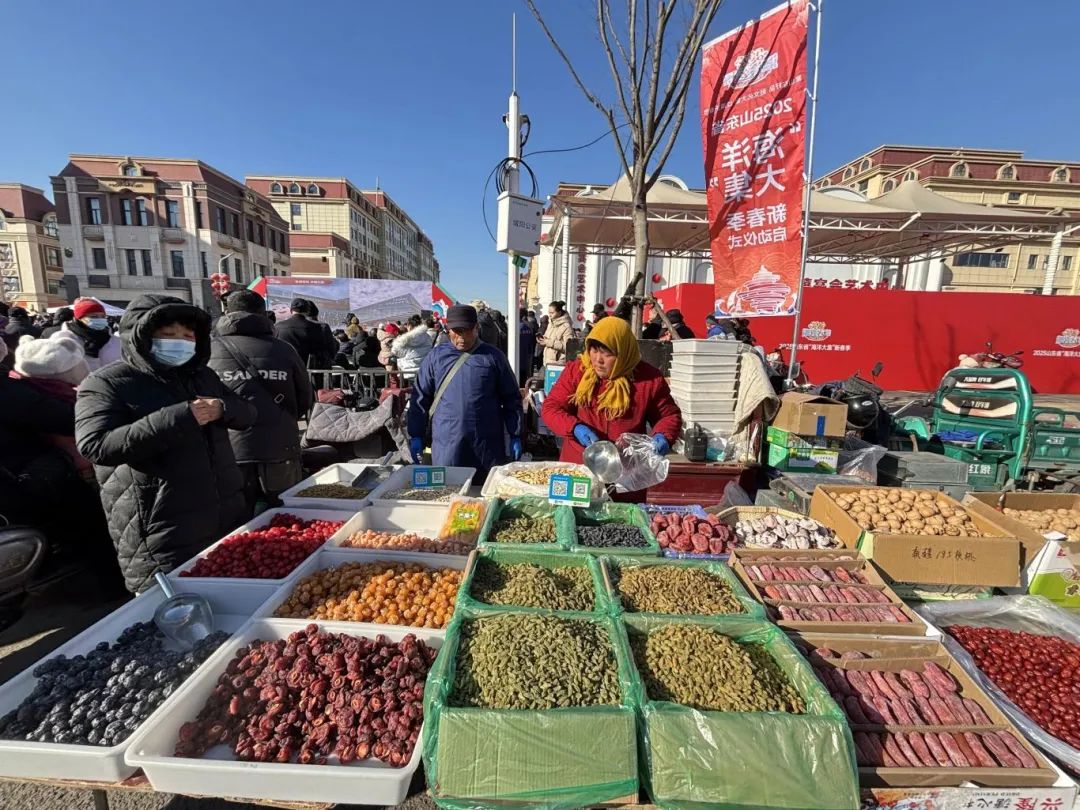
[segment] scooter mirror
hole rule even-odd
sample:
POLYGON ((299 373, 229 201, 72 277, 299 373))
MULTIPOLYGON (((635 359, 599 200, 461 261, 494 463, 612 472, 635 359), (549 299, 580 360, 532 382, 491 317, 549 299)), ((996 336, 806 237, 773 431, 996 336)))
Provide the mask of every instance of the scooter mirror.
POLYGON ((883 363, 879 361, 872 367, 871 374, 873 378, 877 378, 881 373, 883 369, 883 363))

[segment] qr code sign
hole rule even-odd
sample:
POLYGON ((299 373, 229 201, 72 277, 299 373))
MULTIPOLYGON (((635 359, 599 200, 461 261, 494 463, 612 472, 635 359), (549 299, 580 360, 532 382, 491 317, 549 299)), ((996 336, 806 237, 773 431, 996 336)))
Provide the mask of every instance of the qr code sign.
POLYGON ((566 498, 569 491, 569 485, 567 481, 561 480, 554 480, 552 483, 552 495, 555 497, 559 497, 566 498))
POLYGON ((573 499, 586 499, 589 495, 589 482, 575 481, 573 488, 573 499))
POLYGON ((445 470, 434 470, 431 475, 431 483, 435 486, 441 486, 445 485, 445 470))
POLYGON ((427 485, 429 481, 429 479, 427 471, 417 471, 415 478, 415 484, 420 486, 427 485))

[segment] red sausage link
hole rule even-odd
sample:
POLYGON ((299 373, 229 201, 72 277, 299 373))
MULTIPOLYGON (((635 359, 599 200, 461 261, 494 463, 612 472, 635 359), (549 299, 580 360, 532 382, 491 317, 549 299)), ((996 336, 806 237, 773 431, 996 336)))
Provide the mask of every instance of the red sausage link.
MULTIPOLYGON (((918 757, 906 735, 902 733, 896 733, 892 735, 896 740, 898 746, 907 760, 912 763, 912 767, 919 767, 923 765, 922 761, 918 757)), ((928 766, 933 768, 933 761, 928 766)))
POLYGON ((915 767, 905 758, 892 734, 885 734, 883 746, 886 767, 915 767))
POLYGON ((918 673, 911 670, 904 669, 899 674, 900 677, 916 697, 929 698, 931 694, 930 688, 926 684, 918 673))
POLYGON ((993 755, 1002 766, 1010 768, 1018 768, 1022 767, 1021 761, 1016 756, 1012 754, 1008 747, 993 733, 983 733, 980 737, 986 747, 993 755))
POLYGON ((884 723, 894 726, 897 722, 895 717, 892 713, 887 699, 879 696, 876 696, 870 700, 874 707, 882 717, 884 723))
POLYGON ((969 698, 964 698, 963 704, 970 714, 976 724, 982 724, 989 725, 993 723, 981 705, 974 700, 969 698))
POLYGON ((940 767, 952 767, 952 762, 948 754, 937 739, 936 735, 932 733, 925 734, 926 743, 930 749, 932 755, 940 767))
POLYGON ((963 732, 963 737, 971 749, 978 767, 985 767, 990 768, 997 767, 997 764, 986 749, 976 734, 971 732, 963 732))
POLYGON ((852 578, 848 571, 841 567, 836 567, 832 572, 834 581, 846 583, 852 582, 852 578))
POLYGON ((931 661, 926 661, 923 666, 924 674, 931 688, 940 695, 948 693, 955 693, 957 690, 956 684, 950 675, 935 662, 931 661))
POLYGON ((933 767, 937 764, 922 735, 916 732, 907 735, 910 746, 918 757, 921 764, 927 767, 933 767))
MULTIPOLYGON (((951 734, 945 733, 938 733, 937 737, 940 743, 950 758, 954 766, 963 768, 970 767, 970 762, 964 754, 951 734)), ((927 732, 927 737, 933 736, 933 732, 927 732)))
POLYGON ((955 742, 968 762, 970 767, 977 767, 978 760, 971 746, 962 733, 956 732, 949 735, 955 742))
POLYGON ((846 675, 849 682, 858 693, 866 697, 873 697, 876 691, 865 672, 857 670, 846 670, 846 675))
POLYGON ((909 715, 901 699, 887 701, 890 709, 896 719, 898 725, 905 726, 911 726, 919 724, 917 719, 909 715))
POLYGON ((938 725, 943 724, 934 711, 928 699, 920 696, 916 696, 915 703, 922 718, 927 725, 938 725))
POLYGON ((1020 761, 1023 768, 1037 768, 1038 764, 1034 758, 1023 745, 1011 732, 1000 730, 995 733, 996 735, 1020 761))
POLYGON ((893 691, 889 683, 884 676, 883 671, 873 670, 870 675, 878 692, 884 697, 888 699, 897 699, 898 697, 893 691))
POLYGON ((896 696, 901 699, 910 699, 914 697, 913 693, 908 690, 903 684, 896 673, 885 671, 883 674, 890 687, 896 696))
POLYGON ((872 724, 870 720, 864 712, 860 700, 852 695, 843 699, 843 707, 851 723, 858 725, 872 724))
POLYGON ((946 725, 957 725, 958 721, 945 701, 939 697, 931 697, 928 701, 941 722, 946 725))
POLYGON ((886 764, 884 748, 877 734, 866 734, 873 756, 873 764, 876 766, 882 766, 886 764))
POLYGON ((942 697, 942 698, 948 705, 954 715, 962 725, 973 725, 976 723, 966 708, 962 700, 956 695, 951 693, 942 697))

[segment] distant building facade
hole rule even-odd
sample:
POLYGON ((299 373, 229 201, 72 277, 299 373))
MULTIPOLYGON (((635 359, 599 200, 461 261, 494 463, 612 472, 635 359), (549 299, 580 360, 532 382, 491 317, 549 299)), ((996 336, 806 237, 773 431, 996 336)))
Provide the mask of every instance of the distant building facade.
MULTIPOLYGON (((883 145, 838 167, 814 182, 817 188, 846 187, 871 200, 891 191, 905 181, 914 180, 935 192, 959 201, 1042 213, 1080 209, 1080 162, 1069 162, 1025 159, 1021 151, 891 145, 883 145)), ((909 289, 1034 292, 1049 288, 1053 294, 1080 294, 1080 232, 1065 237, 1056 271, 1051 279, 1046 278, 1049 242, 1035 242, 961 253, 941 261, 919 263, 930 267, 893 268, 889 273, 899 285, 909 289)), ((838 272, 823 264, 815 269, 820 273, 838 272)))
POLYGON ((208 309, 216 305, 208 279, 214 272, 227 272, 233 282, 244 286, 258 276, 281 276, 290 274, 288 225, 267 198, 200 160, 91 155, 71 155, 67 166, 51 179, 64 258, 64 279, 68 300, 87 294, 122 307, 143 293, 167 293, 208 309))
POLYGON ((381 277, 390 279, 439 281, 438 265, 435 260, 433 243, 412 218, 382 189, 363 191, 364 195, 379 213, 383 236, 381 247, 381 277))
POLYGON ((48 307, 60 306, 68 302, 63 293, 63 260, 58 233, 57 217, 53 206, 41 189, 19 183, 0 182, 0 300, 45 312, 48 307))

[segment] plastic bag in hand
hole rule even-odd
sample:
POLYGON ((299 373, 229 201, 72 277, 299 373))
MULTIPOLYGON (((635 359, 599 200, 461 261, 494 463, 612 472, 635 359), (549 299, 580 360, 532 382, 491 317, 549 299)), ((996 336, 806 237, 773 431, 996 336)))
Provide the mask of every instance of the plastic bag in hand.
POLYGON ((667 478, 670 464, 666 458, 657 454, 651 436, 632 433, 623 433, 615 443, 619 450, 624 472, 616 483, 616 488, 620 491, 637 491, 663 482, 667 478))

